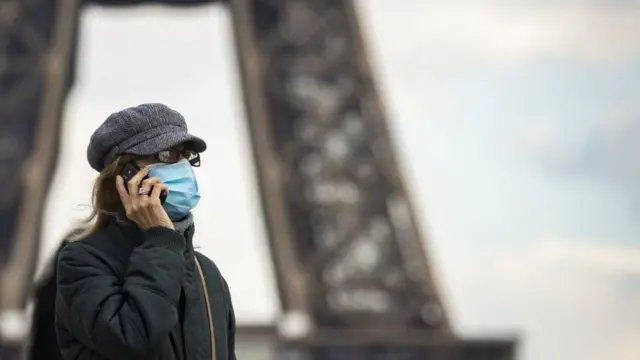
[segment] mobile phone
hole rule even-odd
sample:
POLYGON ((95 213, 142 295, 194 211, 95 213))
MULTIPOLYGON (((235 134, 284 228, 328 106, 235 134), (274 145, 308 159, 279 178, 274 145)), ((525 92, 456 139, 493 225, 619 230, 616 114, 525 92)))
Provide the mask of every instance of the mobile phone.
MULTIPOLYGON (((127 184, 141 169, 132 162, 126 164, 123 168, 121 175, 125 183, 125 189, 127 184)), ((164 203, 167 197, 167 191, 162 191, 159 197, 161 204, 165 204, 164 203)), ((141 181, 141 182, 150 177, 147 174, 141 181)), ((152 191, 152 189, 149 190, 152 191)), ((128 187, 127 190, 128 192, 128 187)))

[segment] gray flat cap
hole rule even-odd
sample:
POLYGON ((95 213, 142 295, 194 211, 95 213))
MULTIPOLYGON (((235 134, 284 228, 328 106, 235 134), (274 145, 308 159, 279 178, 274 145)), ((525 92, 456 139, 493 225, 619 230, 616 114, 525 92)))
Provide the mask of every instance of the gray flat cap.
POLYGON ((120 155, 127 154, 142 156, 152 155, 160 151, 182 143, 187 143, 190 148, 198 153, 206 150, 206 142, 200 138, 189 134, 185 119, 181 114, 165 105, 156 103, 149 103, 125 109, 110 115, 98 128, 91 137, 87 150, 87 158, 91 167, 100 172, 120 155))

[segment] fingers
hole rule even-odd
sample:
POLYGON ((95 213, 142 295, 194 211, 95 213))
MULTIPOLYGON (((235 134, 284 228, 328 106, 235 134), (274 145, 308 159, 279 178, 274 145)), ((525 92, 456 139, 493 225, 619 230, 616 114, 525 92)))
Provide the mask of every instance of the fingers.
POLYGON ((151 189, 156 185, 154 184, 160 183, 161 179, 157 177, 154 177, 146 179, 140 184, 139 191, 143 191, 148 196, 151 191, 151 189))
POLYGON ((122 176, 118 175, 116 178, 116 187, 120 197, 123 204, 127 204, 129 201, 130 197, 126 187, 125 186, 124 180, 122 176))
POLYGON ((138 193, 138 188, 140 183, 145 176, 147 176, 148 172, 149 172, 149 168, 146 167, 142 169, 127 183, 128 191, 130 196, 136 196, 138 193))
POLYGON ((168 186, 164 184, 160 183, 158 183, 153 186, 153 190, 150 196, 151 200, 155 201, 157 199, 159 203, 160 194, 164 191, 168 193, 168 186))

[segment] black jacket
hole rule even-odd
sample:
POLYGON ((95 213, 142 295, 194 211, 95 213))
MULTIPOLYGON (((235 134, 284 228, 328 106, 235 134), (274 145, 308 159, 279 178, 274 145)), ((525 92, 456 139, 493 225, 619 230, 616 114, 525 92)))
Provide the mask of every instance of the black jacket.
POLYGON ((60 252, 57 269, 56 324, 58 343, 64 360, 212 360, 209 326, 203 289, 193 256, 198 258, 203 269, 210 299, 215 335, 215 356, 217 360, 235 359, 234 346, 235 320, 228 287, 215 264, 203 255, 195 252, 191 241, 194 230, 193 225, 182 234, 166 228, 158 227, 142 231, 134 226, 121 223, 114 220, 108 227, 84 240, 69 243, 60 252))
POLYGON ((49 261, 43 274, 35 284, 33 296, 34 304, 34 309, 32 313, 32 322, 29 354, 28 360, 63 360, 60 353, 56 338, 54 321, 55 315, 56 281, 56 262, 59 252, 66 243, 63 242, 56 251, 54 255, 49 261))

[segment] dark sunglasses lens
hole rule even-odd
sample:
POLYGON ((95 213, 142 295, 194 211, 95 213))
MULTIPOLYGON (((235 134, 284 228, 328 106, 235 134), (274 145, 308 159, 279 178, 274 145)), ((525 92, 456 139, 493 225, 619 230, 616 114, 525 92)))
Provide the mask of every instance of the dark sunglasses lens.
POLYGON ((179 155, 180 156, 179 152, 174 149, 169 149, 161 151, 157 154, 157 157, 160 162, 167 163, 175 163, 180 160, 179 159, 179 155))

